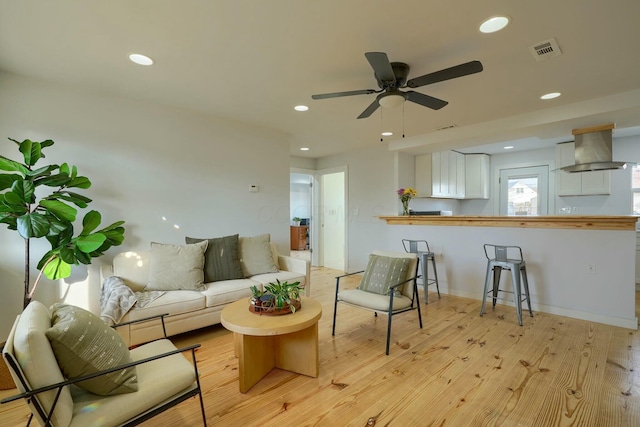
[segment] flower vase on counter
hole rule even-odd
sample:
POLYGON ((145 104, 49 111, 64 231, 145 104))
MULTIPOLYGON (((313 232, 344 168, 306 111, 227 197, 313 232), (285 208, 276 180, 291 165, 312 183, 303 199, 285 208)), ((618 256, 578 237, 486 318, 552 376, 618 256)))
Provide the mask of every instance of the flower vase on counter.
POLYGON ((403 209, 402 216, 406 216, 410 215, 409 208, 409 203, 411 199, 417 196, 417 191, 410 187, 402 188, 397 191, 397 193, 401 201, 403 209))

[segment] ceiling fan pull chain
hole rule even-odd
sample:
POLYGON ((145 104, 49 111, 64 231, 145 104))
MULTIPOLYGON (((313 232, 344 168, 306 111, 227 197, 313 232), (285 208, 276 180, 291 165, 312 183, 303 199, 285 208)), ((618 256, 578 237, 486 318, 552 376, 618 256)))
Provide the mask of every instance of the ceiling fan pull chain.
POLYGON ((379 109, 381 110, 380 113, 380 141, 382 142, 384 141, 383 134, 383 117, 382 119, 383 111, 385 109, 379 109))
POLYGON ((403 101, 402 108, 403 109, 402 116, 402 130, 403 132, 402 137, 404 140, 405 136, 405 105, 403 101))

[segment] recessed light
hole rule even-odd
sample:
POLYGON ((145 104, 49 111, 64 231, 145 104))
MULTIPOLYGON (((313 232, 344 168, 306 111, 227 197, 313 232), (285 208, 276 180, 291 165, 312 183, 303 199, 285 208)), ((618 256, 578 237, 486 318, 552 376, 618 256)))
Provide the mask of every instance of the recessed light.
POLYGON ((140 54, 129 54, 129 59, 136 64, 148 66, 153 64, 154 62, 150 57, 140 54))
POLYGON ((293 108, 297 111, 305 111, 309 110, 309 107, 304 105, 298 105, 293 108))
POLYGON ((490 18, 486 20, 480 25, 479 30, 483 33, 491 33, 499 31, 506 27, 510 21, 509 17, 505 16, 496 16, 490 18))
POLYGON ((512 149, 515 147, 513 146, 506 146, 502 148, 506 150, 512 149))
POLYGON ((544 95, 541 96, 540 99, 547 100, 556 98, 562 95, 558 92, 554 92, 552 93, 548 93, 544 95))
POLYGON ((300 151, 308 151, 311 150, 307 147, 302 147, 301 146, 300 151))
POLYGON ((393 134, 392 132, 386 131, 384 132, 382 132, 381 135, 384 136, 392 136, 393 134))

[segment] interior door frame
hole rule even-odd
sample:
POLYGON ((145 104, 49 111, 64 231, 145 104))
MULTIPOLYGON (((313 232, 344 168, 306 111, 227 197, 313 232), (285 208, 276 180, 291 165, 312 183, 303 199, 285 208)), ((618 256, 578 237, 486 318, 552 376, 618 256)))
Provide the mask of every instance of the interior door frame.
POLYGON ((498 211, 500 215, 508 215, 508 210, 507 201, 508 197, 507 193, 508 189, 507 185, 509 179, 520 177, 538 177, 538 186, 539 216, 549 215, 549 212, 554 210, 551 201, 551 196, 549 169, 549 165, 536 165, 534 166, 529 166, 502 168, 498 171, 499 180, 498 189, 498 199, 499 207, 498 211))
POLYGON ((314 196, 315 200, 314 207, 314 214, 319 221, 316 221, 317 227, 315 227, 315 240, 317 249, 312 254, 312 265, 324 266, 324 251, 326 247, 324 240, 324 224, 323 199, 322 176, 332 174, 339 173, 343 173, 343 183, 344 187, 343 192, 342 208, 343 232, 343 242, 344 240, 343 251, 342 270, 345 271, 348 264, 348 255, 349 251, 348 244, 348 229, 349 225, 347 220, 348 204, 348 166, 342 166, 317 170, 314 178, 314 196))

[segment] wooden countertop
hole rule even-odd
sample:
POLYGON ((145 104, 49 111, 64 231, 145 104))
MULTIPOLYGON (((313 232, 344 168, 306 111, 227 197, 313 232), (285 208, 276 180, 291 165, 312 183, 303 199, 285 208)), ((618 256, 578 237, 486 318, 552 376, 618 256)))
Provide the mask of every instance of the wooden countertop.
POLYGON ((494 227, 535 228, 568 229, 604 230, 635 230, 638 216, 581 216, 575 215, 555 216, 445 216, 429 215, 425 216, 378 216, 391 225, 419 225, 442 226, 461 226, 494 227))

